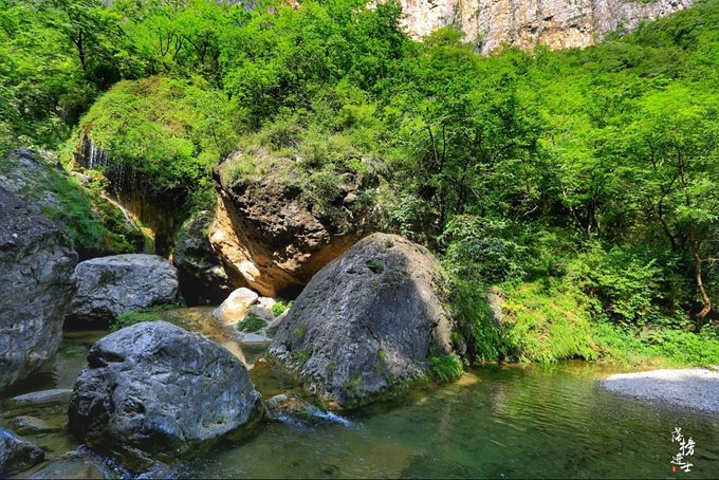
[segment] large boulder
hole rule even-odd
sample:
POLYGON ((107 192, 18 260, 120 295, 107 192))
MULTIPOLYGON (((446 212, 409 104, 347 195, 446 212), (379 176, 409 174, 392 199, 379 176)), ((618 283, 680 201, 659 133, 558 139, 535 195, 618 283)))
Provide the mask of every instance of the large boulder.
POLYGON ((344 254, 317 273, 291 308, 285 321, 281 323, 270 349, 273 359, 292 377, 299 378, 309 392, 316 395, 330 406, 348 407, 367 403, 373 399, 394 393, 401 387, 426 378, 431 373, 429 357, 441 358, 453 353, 450 339, 452 324, 450 316, 441 302, 441 266, 425 248, 396 235, 375 234, 360 241, 344 254))
POLYGON ((45 452, 35 445, 25 440, 9 430, 0 427, 0 475, 3 476, 23 471, 43 461, 45 452))
POLYGON ((35 371, 56 352, 60 342, 65 309, 75 290, 71 277, 73 269, 77 262, 77 254, 72 250, 64 233, 46 218, 33 214, 28 205, 0 187, 0 293, 0 376, 0 391, 35 371))
POLYGON ((198 334, 188 332, 167 322, 140 323, 113 333, 94 344, 88 355, 88 366, 78 375, 69 409, 69 430, 81 441, 98 452, 112 455, 132 468, 150 457, 165 461, 174 461, 210 442, 241 427, 248 427, 262 415, 261 397, 252 384, 243 363, 222 347, 198 334))
POLYGON ((216 167, 213 176, 219 195, 216 216, 210 228, 209 237, 213 248, 227 269, 231 282, 237 287, 246 286, 268 297, 294 297, 317 271, 372 230, 371 206, 359 200, 360 194, 375 187, 376 177, 349 172, 336 175, 333 197, 322 199, 326 206, 322 208, 306 198, 296 161, 287 159, 266 160, 261 152, 249 160, 244 153, 238 152, 216 167), (238 165, 250 160, 256 163, 265 162, 264 168, 256 167, 257 174, 235 174, 238 165))
POLYGON ((178 289, 178 277, 176 268, 167 260, 159 256, 142 254, 128 254, 91 259, 78 264, 73 277, 77 286, 77 292, 71 303, 68 320, 76 324, 86 324, 105 325, 115 319, 124 312, 173 302, 177 299, 178 289))
POLYGON ((178 270, 181 293, 188 305, 217 304, 221 303, 233 290, 223 266, 211 246, 208 235, 209 227, 213 218, 212 212, 205 210, 199 212, 185 222, 180 229, 173 252, 172 261, 178 270))

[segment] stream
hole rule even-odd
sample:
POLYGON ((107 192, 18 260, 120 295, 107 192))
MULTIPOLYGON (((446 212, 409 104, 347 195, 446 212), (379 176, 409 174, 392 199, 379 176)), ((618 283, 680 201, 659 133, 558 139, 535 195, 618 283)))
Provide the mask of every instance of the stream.
MULTIPOLYGON (((527 366, 484 367, 465 374, 458 382, 413 393, 405 397, 342 414, 347 421, 313 427, 285 423, 264 423, 250 437, 236 442, 222 441, 209 454, 178 466, 180 477, 221 478, 315 478, 319 477, 490 478, 716 478, 719 474, 719 418, 615 396, 598 387, 596 380, 616 371, 581 362, 571 362, 549 367, 527 366), (670 461, 679 448, 670 438, 675 426, 696 442, 691 472, 671 471, 670 461)), ((5 393, 5 397, 42 389, 72 387, 90 345, 107 332, 66 332, 59 353, 42 371, 5 393)), ((16 415, 33 415, 61 426, 66 425, 66 405, 19 407, 0 399, 0 425, 7 427, 16 415)), ((24 435, 27 439, 48 450, 51 458, 75 447, 76 442, 62 427, 58 432, 24 435)), ((265 363, 257 362, 249 374, 265 400, 288 389, 273 376, 265 363)))

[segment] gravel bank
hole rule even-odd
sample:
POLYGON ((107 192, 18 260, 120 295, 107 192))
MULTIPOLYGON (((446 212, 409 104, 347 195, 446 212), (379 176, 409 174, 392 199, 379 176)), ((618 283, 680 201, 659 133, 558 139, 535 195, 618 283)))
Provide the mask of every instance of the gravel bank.
POLYGON ((610 392, 642 399, 656 401, 685 408, 689 408, 719 415, 719 373, 701 368, 694 369, 662 370, 623 374, 614 374, 599 383, 610 392))

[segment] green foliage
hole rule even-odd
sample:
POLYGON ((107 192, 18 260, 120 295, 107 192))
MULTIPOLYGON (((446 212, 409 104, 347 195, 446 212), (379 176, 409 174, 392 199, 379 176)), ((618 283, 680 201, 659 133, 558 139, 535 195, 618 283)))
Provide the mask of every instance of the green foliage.
POLYGON ((125 328, 138 323, 164 320, 165 321, 173 321, 173 317, 162 315, 161 312, 178 308, 181 306, 177 304, 170 304, 168 305, 159 305, 138 310, 131 310, 121 313, 113 322, 111 326, 112 331, 116 331, 120 329, 125 328))
POLYGON ((467 357, 470 362, 488 362, 500 360, 505 341, 501 329, 495 324, 485 296, 483 292, 484 288, 479 284, 455 278, 450 284, 449 291, 451 292, 449 300, 457 326, 457 331, 462 338, 454 338, 455 346, 467 342, 467 357))
POLYGON ((112 325, 112 331, 116 331, 142 322, 150 322, 162 320, 162 317, 155 312, 149 311, 142 311, 130 310, 119 315, 112 325))
POLYGON ((272 313, 275 318, 291 308, 295 301, 290 300, 286 300, 278 299, 272 307, 272 313))
POLYGON ((599 322, 592 326, 594 340, 601 352, 603 361, 631 366, 647 364, 665 365, 678 367, 687 366, 701 366, 716 365, 719 360, 719 332, 713 328, 708 328, 697 334, 676 329, 650 329, 638 330, 630 328, 622 328, 607 322, 599 322))
POLYGON ((444 355, 440 356, 430 356, 429 359, 432 372, 436 380, 441 383, 450 382, 459 378, 463 374, 463 369, 461 359, 456 355, 444 355))
POLYGON ((226 98, 220 92, 187 81, 153 77, 148 79, 120 82, 98 100, 83 118, 79 126, 96 144, 108 151, 112 161, 104 169, 110 170, 129 167, 137 173, 137 181, 144 184, 147 191, 161 197, 171 196, 178 199, 190 199, 193 194, 209 189, 209 176, 211 168, 234 148, 238 138, 236 133, 238 120, 226 98))
POLYGON ((360 389, 362 385, 362 379, 359 374, 351 379, 340 388, 347 395, 352 396, 358 394, 360 389))
POLYGON ((597 358, 597 351, 591 335, 591 319, 589 307, 589 299, 575 287, 550 278, 530 283, 522 283, 518 285, 502 284, 501 293, 505 299, 502 309, 506 317, 504 326, 506 333, 505 356, 523 362, 553 363, 562 360, 577 358, 591 360, 597 358))
MULTIPOLYGON (((710 329, 719 288, 716 272, 719 216, 719 0, 706 0, 659 21, 643 23, 633 32, 618 31, 596 46, 564 51, 506 49, 487 57, 478 56, 455 29, 439 29, 420 43, 412 41, 399 27, 402 12, 399 2, 376 2, 370 9, 363 0, 304 1, 292 8, 281 2, 256 2, 252 8, 202 0, 119 0, 107 6, 99 0, 0 0, 0 150, 18 143, 56 148, 79 125, 68 150, 83 132, 110 153, 109 169, 128 166, 151 191, 194 208, 211 200, 211 168, 242 146, 219 170, 223 181, 236 182, 267 177, 296 187, 312 212, 330 223, 348 212, 371 212, 372 223, 437 248, 454 282, 450 300, 473 360, 518 359, 551 362, 566 358, 594 358, 598 351, 591 339, 591 326, 615 323, 634 332, 666 327, 688 331, 691 318, 699 344, 677 333, 676 342, 690 351, 710 344, 701 327, 710 329), (498 283, 508 294, 512 325, 495 325, 483 304, 484 286, 498 283)), ((119 220, 99 202, 90 202, 69 185, 61 187, 61 207, 46 213, 67 226, 78 244, 128 249, 131 237, 109 225, 119 220)))
POLYGON ((445 264, 450 274, 468 281, 487 282, 491 283, 511 278, 521 278, 524 274, 522 265, 527 247, 516 242, 507 232, 509 228, 505 221, 483 218, 472 216, 461 215, 453 218, 448 224, 440 240, 445 241, 448 245, 445 255, 445 264))
POLYGON ((293 357, 295 361, 301 364, 302 364, 306 363, 309 359, 311 355, 311 354, 308 350, 304 349, 299 349, 293 352, 293 357))
POLYGON ((258 316, 254 314, 250 313, 241 321, 237 325, 237 329, 243 332, 252 333, 256 332, 267 326, 267 323, 258 316))

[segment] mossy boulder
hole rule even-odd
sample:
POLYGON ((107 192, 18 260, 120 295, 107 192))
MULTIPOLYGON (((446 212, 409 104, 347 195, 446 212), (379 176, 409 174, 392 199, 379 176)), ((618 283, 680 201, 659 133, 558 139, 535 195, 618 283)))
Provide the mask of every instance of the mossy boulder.
POLYGON ((144 248, 145 238, 141 230, 127 218, 117 205, 102 195, 102 183, 99 179, 88 176, 74 176, 66 172, 51 153, 21 148, 10 150, 0 162, 0 185, 26 202, 34 214, 42 214, 66 231, 74 247, 82 258, 110 254, 139 252, 144 248))
POLYGON ((210 228, 210 242, 225 266, 235 287, 247 286, 267 297, 287 296, 292 297, 326 264, 343 253, 358 240, 370 233, 374 227, 371 204, 358 199, 376 187, 377 177, 369 173, 347 171, 341 174, 325 175, 318 179, 316 174, 304 173, 297 160, 276 156, 260 149, 251 153, 237 152, 213 170, 213 178, 219 195, 217 214, 210 228), (312 196, 307 192, 323 192, 312 196))
POLYGON ((305 389, 332 407, 352 407, 389 395, 429 378, 433 366, 446 357, 455 358, 451 342, 452 320, 443 304, 441 266, 427 249, 396 235, 375 234, 361 240, 340 257, 317 273, 296 301, 278 330, 270 350, 273 359, 285 373, 301 381, 305 389))

